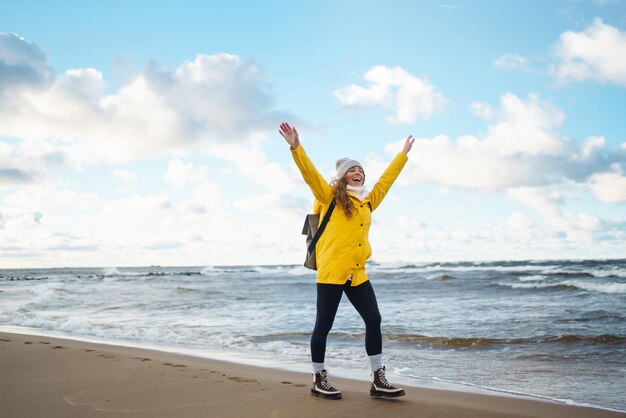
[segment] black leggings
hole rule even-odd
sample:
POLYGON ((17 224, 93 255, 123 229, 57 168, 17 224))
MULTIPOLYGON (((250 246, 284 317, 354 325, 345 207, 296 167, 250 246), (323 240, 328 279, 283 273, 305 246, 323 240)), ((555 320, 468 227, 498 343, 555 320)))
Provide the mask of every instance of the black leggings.
POLYGON ((337 310, 344 291, 348 298, 363 319, 366 327, 365 345, 368 356, 382 354, 381 317, 372 284, 368 281, 353 288, 349 280, 345 285, 323 284, 317 284, 317 310, 315 326, 311 338, 311 350, 312 362, 319 363, 324 362, 326 348, 327 336, 332 327, 337 310))

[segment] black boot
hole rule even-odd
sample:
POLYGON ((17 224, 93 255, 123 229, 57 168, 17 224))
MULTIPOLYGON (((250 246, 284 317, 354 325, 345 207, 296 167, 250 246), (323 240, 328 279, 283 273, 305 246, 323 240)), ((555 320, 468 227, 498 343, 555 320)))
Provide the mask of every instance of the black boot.
POLYGON ((405 395, 405 391, 401 388, 397 388, 390 384, 387 380, 385 376, 385 366, 379 369, 371 374, 372 382, 370 391, 370 395, 375 397, 392 398, 403 396, 405 395))
POLYGON ((313 385, 311 389, 312 394, 323 398, 330 399, 341 399, 342 395, 341 391, 334 388, 328 381, 327 375, 327 371, 325 370, 313 374, 313 385))

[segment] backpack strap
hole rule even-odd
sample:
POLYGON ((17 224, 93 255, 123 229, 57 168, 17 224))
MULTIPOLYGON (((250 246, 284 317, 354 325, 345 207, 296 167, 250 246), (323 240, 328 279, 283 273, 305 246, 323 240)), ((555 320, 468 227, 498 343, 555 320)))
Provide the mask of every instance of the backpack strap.
POLYGON ((332 213, 335 207, 335 200, 333 199, 319 227, 308 248, 308 253, 311 254, 315 249, 315 247, 329 220, 332 213))

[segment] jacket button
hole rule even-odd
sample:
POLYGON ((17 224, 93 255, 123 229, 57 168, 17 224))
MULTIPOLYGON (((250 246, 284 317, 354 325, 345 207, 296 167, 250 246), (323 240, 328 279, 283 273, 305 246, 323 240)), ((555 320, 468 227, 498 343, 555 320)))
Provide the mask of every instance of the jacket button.
POLYGON ((358 243, 359 247, 363 246, 360 244, 359 244, 358 243))
POLYGON ((361 228, 363 225, 364 224, 360 224, 361 228))
POLYGON ((358 267, 359 265, 357 262, 356 266, 358 267))

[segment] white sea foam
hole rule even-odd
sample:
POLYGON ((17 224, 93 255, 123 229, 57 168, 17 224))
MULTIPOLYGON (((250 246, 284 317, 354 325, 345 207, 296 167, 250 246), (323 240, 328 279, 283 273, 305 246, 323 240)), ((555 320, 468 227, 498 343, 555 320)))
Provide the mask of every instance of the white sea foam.
POLYGON ((434 266, 429 266, 428 269, 433 269, 453 271, 489 271, 512 272, 539 271, 549 270, 554 267, 555 268, 558 266, 545 266, 547 265, 539 266, 530 265, 508 266, 501 266, 486 265, 482 266, 464 267, 462 266, 458 267, 434 266))
POLYGON ((443 383, 451 386, 444 389, 462 390, 479 393, 496 394, 526 399, 542 399, 573 406, 597 408, 617 412, 624 412, 624 410, 609 408, 584 402, 579 402, 569 399, 560 398, 525 392, 508 389, 503 389, 484 385, 480 385, 464 381, 455 381, 434 376, 430 377, 424 377, 413 374, 412 370, 408 368, 396 369, 396 374, 400 376, 421 381, 432 381, 438 383, 443 383))
POLYGON ((561 283, 564 285, 574 286, 580 289, 596 292, 602 293, 617 294, 626 294, 626 283, 617 283, 613 282, 605 283, 597 283, 588 281, 578 280, 567 280, 561 283))
POLYGON ((612 269, 606 269, 602 270, 598 269, 594 270, 591 270, 591 274, 596 277, 604 278, 609 277, 617 277, 626 278, 626 269, 616 268, 612 269))
POLYGON ((206 266, 201 270, 201 274, 205 275, 209 275, 215 272, 216 272, 217 269, 213 266, 206 266))
POLYGON ((295 266, 287 271, 287 273, 291 276, 296 276, 315 275, 314 271, 307 268, 303 266, 295 266))
POLYGON ((517 277, 518 280, 523 282, 536 281, 542 281, 546 279, 547 277, 548 276, 540 275, 530 275, 528 276, 523 276, 517 277))
POLYGON ((588 281, 578 280, 566 280, 558 282, 539 282, 533 281, 521 283, 498 282, 497 285, 518 289, 540 289, 562 287, 575 288, 593 292, 615 294, 622 294, 626 293, 626 283, 596 283, 588 281))
POLYGON ((113 267, 102 268, 102 275, 107 276, 119 275, 121 274, 119 270, 117 268, 113 267))
POLYGON ((520 283, 498 282, 498 285, 515 289, 543 289, 548 288, 557 287, 562 283, 556 283, 540 282, 533 281, 529 282, 520 283))

